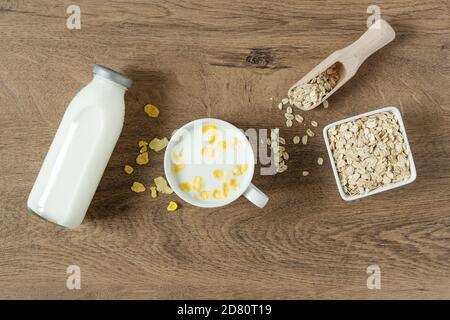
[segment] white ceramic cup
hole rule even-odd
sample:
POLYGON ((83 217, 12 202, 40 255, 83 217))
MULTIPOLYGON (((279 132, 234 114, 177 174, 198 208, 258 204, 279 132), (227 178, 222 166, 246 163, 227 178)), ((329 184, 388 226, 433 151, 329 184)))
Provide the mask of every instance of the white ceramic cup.
MULTIPOLYGON (((235 126, 223 120, 211 118, 205 118, 192 121, 176 131, 172 136, 166 148, 164 159, 164 169, 167 180, 170 186, 179 197, 185 201, 195 206, 208 208, 224 206, 234 201, 243 194, 247 199, 258 207, 262 208, 268 203, 268 197, 259 189, 251 183, 254 174, 255 160, 253 151, 250 143, 245 135, 235 126), (185 133, 197 126, 201 126, 205 124, 215 124, 217 127, 232 133, 234 136, 238 137, 241 142, 245 144, 243 149, 247 152, 246 157, 248 161, 248 171, 245 175, 245 179, 241 181, 239 189, 232 193, 226 198, 216 201, 205 201, 193 198, 181 190, 171 169, 172 163, 171 158, 171 154, 173 150, 185 133)), ((207 171, 208 164, 203 164, 205 167, 205 171, 207 171)))

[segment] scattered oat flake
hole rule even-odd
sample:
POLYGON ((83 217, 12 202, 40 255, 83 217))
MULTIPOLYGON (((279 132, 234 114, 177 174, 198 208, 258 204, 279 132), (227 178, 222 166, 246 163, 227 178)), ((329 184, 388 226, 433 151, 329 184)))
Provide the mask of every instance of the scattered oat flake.
POLYGON ((318 165, 322 165, 323 163, 323 158, 322 157, 318 157, 317 161, 318 165))
POLYGON ((293 123, 292 120, 288 119, 287 121, 286 119, 286 126, 288 127, 292 127, 293 123))
POLYGON ((281 110, 282 110, 283 106, 283 104, 281 103, 278 104, 278 109, 281 110))
POLYGON ((314 127, 317 127, 318 125, 319 124, 315 121, 311 121, 311 125, 314 127))
POLYGON ((177 210, 178 206, 176 202, 172 201, 170 201, 167 208, 167 211, 172 212, 177 210))
POLYGON ((309 175, 309 171, 303 171, 302 174, 304 176, 308 176, 309 175))
POLYGON ((134 192, 139 193, 143 192, 147 189, 146 188, 142 183, 138 182, 133 182, 133 186, 132 184, 131 189, 134 192))
POLYGON ((159 110, 157 107, 151 104, 148 104, 144 106, 144 110, 148 115, 150 117, 154 118, 158 117, 160 111, 159 110))
POLYGON ((136 158, 136 163, 140 165, 144 165, 149 163, 149 156, 148 152, 142 152, 144 153, 140 153, 136 158))
POLYGON ((306 132, 309 137, 313 137, 315 135, 313 131, 312 130, 308 128, 306 132))
POLYGON ((281 101, 282 104, 284 105, 288 103, 289 101, 289 99, 287 98, 283 98, 281 101))
POLYGON ((296 114, 295 116, 295 120, 300 123, 301 123, 305 120, 304 119, 300 114, 296 114))
POLYGON ((301 140, 303 145, 306 145, 308 140, 308 135, 304 135, 301 140))
POLYGON ((128 165, 125 165, 124 167, 124 171, 128 174, 132 174, 134 170, 132 166, 128 165))
POLYGON ((294 136, 293 139, 293 143, 295 144, 299 144, 300 140, 300 137, 298 136, 294 136))
POLYGON ((327 100, 324 100, 323 102, 323 106, 326 110, 329 106, 329 104, 327 100))

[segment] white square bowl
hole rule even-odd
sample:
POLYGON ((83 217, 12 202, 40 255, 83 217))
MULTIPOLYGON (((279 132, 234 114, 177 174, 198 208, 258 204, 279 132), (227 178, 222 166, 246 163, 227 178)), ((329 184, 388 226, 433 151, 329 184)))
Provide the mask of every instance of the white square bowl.
POLYGON ((372 111, 334 122, 326 126, 323 130, 323 134, 328 154, 339 192, 343 200, 348 201, 359 199, 385 191, 399 187, 413 182, 416 178, 416 170, 410 146, 406 135, 406 131, 404 125, 401 114, 397 107, 390 106, 372 111), (341 184, 337 170, 336 165, 331 148, 327 132, 331 128, 341 124, 356 120, 363 117, 372 115, 383 112, 389 112, 393 113, 399 125, 408 153, 408 157, 410 164, 409 168, 411 174, 409 178, 399 182, 375 189, 365 194, 352 196, 346 194, 341 184))

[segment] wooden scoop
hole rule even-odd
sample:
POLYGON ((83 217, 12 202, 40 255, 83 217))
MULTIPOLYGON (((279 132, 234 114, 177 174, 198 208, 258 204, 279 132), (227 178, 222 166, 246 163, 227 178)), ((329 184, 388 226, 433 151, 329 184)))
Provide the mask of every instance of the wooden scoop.
POLYGON ((395 38, 395 32, 391 26, 386 21, 379 19, 356 41, 345 48, 335 51, 290 88, 289 92, 298 86, 306 83, 335 64, 339 76, 339 80, 335 87, 319 101, 315 102, 313 105, 306 108, 303 106, 297 106, 302 110, 307 111, 319 106, 323 101, 327 99, 343 85, 354 76, 362 63, 372 54, 390 42, 395 38))

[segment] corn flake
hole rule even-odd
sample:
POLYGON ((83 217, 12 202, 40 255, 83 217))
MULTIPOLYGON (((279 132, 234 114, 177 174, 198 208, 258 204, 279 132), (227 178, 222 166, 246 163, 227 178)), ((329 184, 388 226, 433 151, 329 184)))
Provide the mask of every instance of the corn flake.
POLYGON ((172 212, 177 210, 178 206, 176 202, 172 201, 170 201, 168 205, 167 210, 168 211, 172 212))
POLYGON ((142 183, 138 182, 133 182, 133 186, 132 184, 131 189, 134 192, 139 193, 144 192, 146 189, 144 185, 142 183))
POLYGON ((157 196, 157 191, 155 186, 152 186, 151 188, 150 186, 151 198, 156 198, 157 196))
POLYGON ((148 152, 144 152, 140 154, 136 157, 136 163, 140 165, 144 165, 149 163, 149 156, 148 152))
POLYGON ((158 117, 159 113, 160 113, 159 109, 155 106, 151 104, 148 104, 144 106, 144 110, 148 115, 150 117, 154 118, 158 117))
POLYGON ((157 138, 155 138, 149 142, 149 147, 156 152, 158 152, 160 151, 166 147, 168 143, 168 139, 165 137, 161 139, 157 138))
POLYGON ((134 170, 132 166, 128 165, 125 165, 124 167, 124 171, 128 174, 134 173, 133 172, 134 170))
POLYGON ((161 193, 168 194, 174 193, 173 192, 173 190, 169 187, 165 178, 161 176, 158 177, 154 179, 157 191, 161 193))

